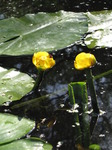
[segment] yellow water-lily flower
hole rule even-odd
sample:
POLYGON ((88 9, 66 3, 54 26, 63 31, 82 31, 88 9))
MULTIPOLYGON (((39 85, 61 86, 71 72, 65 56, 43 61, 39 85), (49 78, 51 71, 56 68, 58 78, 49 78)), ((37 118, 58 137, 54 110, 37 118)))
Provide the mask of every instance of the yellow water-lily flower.
POLYGON ((83 70, 87 68, 90 68, 96 64, 96 59, 94 55, 89 53, 82 52, 76 56, 74 63, 74 67, 78 70, 83 70))
POLYGON ((33 64, 38 68, 36 69, 45 70, 52 68, 55 64, 55 61, 52 56, 48 53, 43 51, 39 51, 41 52, 34 53, 32 60, 33 64))

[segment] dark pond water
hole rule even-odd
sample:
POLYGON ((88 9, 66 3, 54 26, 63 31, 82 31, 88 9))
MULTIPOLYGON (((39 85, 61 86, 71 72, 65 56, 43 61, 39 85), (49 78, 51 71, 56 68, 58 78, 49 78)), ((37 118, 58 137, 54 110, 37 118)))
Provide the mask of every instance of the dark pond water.
MULTIPOLYGON (((73 45, 75 46, 65 49, 64 49, 59 52, 53 52, 52 54, 56 60, 56 65, 49 71, 45 73, 44 77, 44 81, 40 87, 40 94, 42 95, 50 93, 56 93, 50 100, 46 101, 43 105, 47 104, 48 108, 40 113, 38 109, 36 109, 32 112, 28 112, 28 116, 34 119, 36 118, 40 119, 45 118, 51 119, 56 121, 52 127, 48 128, 43 124, 38 132, 38 130, 33 132, 31 136, 36 136, 46 140, 53 145, 53 150, 75 150, 75 142, 76 138, 73 133, 74 129, 72 125, 72 119, 71 113, 63 110, 59 110, 62 106, 66 107, 70 107, 68 103, 68 98, 67 87, 70 82, 81 81, 85 80, 85 74, 82 70, 81 72, 74 70, 73 62, 76 55, 81 51, 90 52, 94 54, 98 62, 92 70, 94 76, 112 69, 112 48, 98 49, 91 50, 86 47, 84 47, 73 45), (39 114, 39 118, 38 116, 34 114, 39 114)), ((24 15, 28 13, 36 13, 41 11, 54 12, 62 9, 64 10, 78 12, 94 11, 99 10, 111 9, 112 5, 112 2, 108 0, 103 1, 89 0, 86 1, 82 0, 74 0, 76 1, 68 0, 63 0, 57 1, 55 0, 51 2, 47 0, 46 1, 42 0, 35 0, 31 1, 21 0, 16 1, 10 0, 4 0, 0 5, 0 18, 2 19, 13 16, 19 17, 24 15)), ((103 112, 97 119, 96 124, 92 133, 91 139, 92 143, 96 143, 101 145, 102 150, 112 150, 112 146, 111 142, 112 136, 112 75, 108 75, 94 81, 97 95, 99 108, 103 112)), ((35 68, 32 64, 31 60, 33 56, 25 56, 23 57, 0 57, 0 66, 7 68, 16 68, 16 69, 26 73, 35 78, 37 74, 35 68)), ((23 109, 18 113, 23 113, 24 111, 23 109)))
POLYGON ((108 9, 108 10, 112 8, 112 2, 109 0, 84 0, 51 0, 53 1, 47 0, 28 0, 30 1, 24 0, 17 0, 19 1, 11 0, 4 0, 0 2, 0 10, 1 18, 13 16, 17 16, 19 17, 24 15, 28 13, 46 12, 54 12, 60 10, 72 11, 77 12, 84 12, 91 11, 104 10, 108 9))

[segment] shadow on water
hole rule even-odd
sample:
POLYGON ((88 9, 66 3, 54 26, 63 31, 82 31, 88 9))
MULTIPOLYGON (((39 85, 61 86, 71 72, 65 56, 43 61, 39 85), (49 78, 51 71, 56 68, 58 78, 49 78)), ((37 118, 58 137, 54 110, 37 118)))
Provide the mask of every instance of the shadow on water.
MULTIPOLYGON (((40 129, 32 132, 32 136, 36 136, 46 140, 53 145, 53 150, 75 150, 75 144, 76 138, 73 133, 74 129, 72 125, 72 119, 73 119, 71 114, 65 110, 60 108, 70 108, 67 90, 68 86, 69 82, 81 81, 85 80, 85 75, 83 71, 79 71, 75 70, 73 64, 75 56, 81 51, 90 52, 94 54, 96 58, 98 63, 92 70, 94 76, 112 69, 112 49, 99 49, 91 50, 86 47, 76 46, 74 45, 73 47, 62 50, 58 52, 52 52, 53 57, 56 59, 56 65, 50 70, 45 73, 44 77, 44 81, 41 85, 39 89, 39 94, 42 95, 48 94, 55 93, 55 96, 49 98, 43 101, 39 101, 41 102, 36 105, 42 106, 40 111, 35 105, 34 111, 30 112, 32 106, 28 107, 26 112, 23 106, 22 109, 17 112, 11 112, 15 114, 25 115, 31 118, 38 120, 46 119, 45 122, 47 123, 41 125, 40 129), (52 122, 50 126, 48 127, 49 122, 52 122), (66 90, 60 91, 65 88, 66 90), (44 106, 48 106, 47 108, 44 106)), ((100 10, 111 9, 111 1, 109 0, 102 1, 88 0, 85 4, 85 0, 59 0, 61 1, 54 0, 52 3, 48 0, 36 0, 30 1, 24 0, 20 1, 20 0, 16 1, 12 0, 4 0, 0 5, 0 19, 3 19, 12 16, 20 17, 28 13, 36 13, 41 11, 54 12, 62 9, 64 10, 78 12, 83 12, 100 10)), ((98 99, 99 107, 102 113, 98 118, 94 118, 91 124, 92 134, 91 139, 92 143, 96 143, 100 144, 103 150, 111 150, 112 148, 111 140, 112 138, 112 79, 111 75, 109 75, 96 80, 95 81, 95 87, 98 99)), ((20 71, 28 74, 36 80, 37 72, 35 68, 32 63, 32 56, 12 57, 1 56, 0 59, 0 66, 4 67, 8 69, 15 68, 20 71)), ((87 106, 91 109, 90 105, 87 106)))

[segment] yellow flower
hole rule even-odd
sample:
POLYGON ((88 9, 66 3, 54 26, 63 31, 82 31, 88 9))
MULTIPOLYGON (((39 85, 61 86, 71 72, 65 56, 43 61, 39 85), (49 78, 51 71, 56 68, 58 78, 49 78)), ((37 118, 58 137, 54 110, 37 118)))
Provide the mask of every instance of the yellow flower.
POLYGON ((87 68, 90 68, 96 64, 96 59, 94 55, 89 53, 85 53, 83 52, 79 54, 78 54, 75 59, 74 63, 74 67, 78 70, 83 70, 87 68))
POLYGON ((52 68, 55 64, 55 61, 51 55, 49 53, 45 52, 41 51, 43 52, 39 51, 41 52, 34 53, 32 60, 33 64, 38 68, 36 69, 45 70, 52 68))

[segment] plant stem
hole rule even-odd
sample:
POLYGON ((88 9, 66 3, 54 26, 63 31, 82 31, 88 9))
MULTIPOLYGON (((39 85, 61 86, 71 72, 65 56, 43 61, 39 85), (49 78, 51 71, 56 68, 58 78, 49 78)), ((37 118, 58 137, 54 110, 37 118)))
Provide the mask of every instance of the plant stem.
MULTIPOLYGON (((73 124, 75 124, 74 132, 74 136, 75 135, 77 140, 75 141, 77 145, 78 144, 82 145, 82 137, 80 125, 79 119, 78 112, 73 112, 72 117, 73 115, 73 124)), ((70 104, 73 106, 75 106, 76 102, 75 101, 75 95, 73 87, 74 85, 69 84, 68 87, 70 102, 70 104)))
POLYGON ((96 94, 94 86, 92 73, 90 69, 85 69, 86 76, 87 78, 87 82, 89 87, 91 98, 93 110, 93 112, 98 114, 99 112, 99 108, 98 107, 96 94))
POLYGON ((44 72, 43 70, 38 70, 38 76, 35 82, 35 84, 32 90, 38 90, 40 84, 42 80, 44 72))
POLYGON ((96 81, 98 79, 106 76, 112 74, 112 68, 111 70, 107 71, 96 76, 94 78, 96 81))

